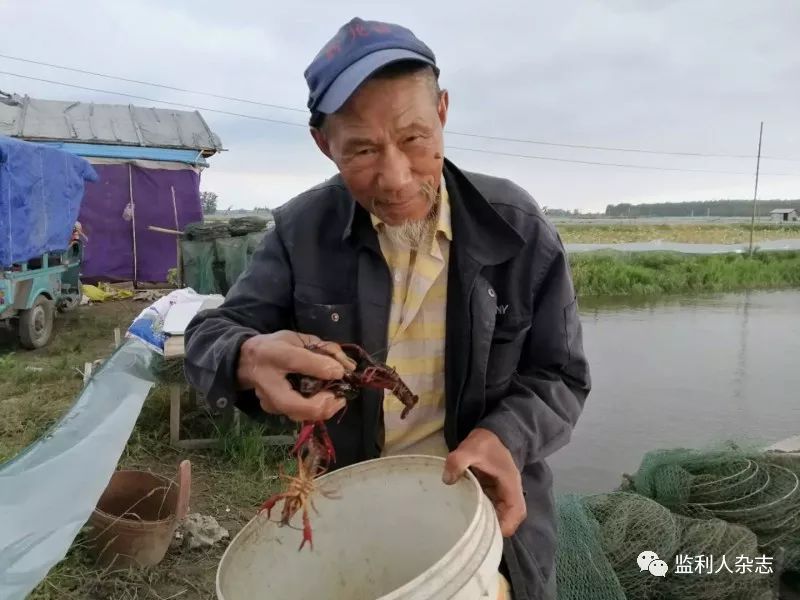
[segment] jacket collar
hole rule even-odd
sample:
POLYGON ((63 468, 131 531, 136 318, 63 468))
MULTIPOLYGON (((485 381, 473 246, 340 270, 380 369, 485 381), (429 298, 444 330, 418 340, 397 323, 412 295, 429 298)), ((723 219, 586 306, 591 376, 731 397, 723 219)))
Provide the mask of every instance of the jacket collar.
MULTIPOLYGON (((451 219, 454 245, 459 246, 470 256, 480 264, 487 265, 499 264, 512 258, 518 254, 524 244, 524 240, 519 234, 494 208, 487 199, 477 188, 468 174, 462 171, 446 158, 444 164, 444 176, 450 199, 451 219)), ((351 241, 358 246, 366 246, 380 253, 379 242, 369 213, 350 196, 348 192, 350 206, 342 239, 351 241)), ((339 174, 333 179, 346 190, 346 185, 339 174)))

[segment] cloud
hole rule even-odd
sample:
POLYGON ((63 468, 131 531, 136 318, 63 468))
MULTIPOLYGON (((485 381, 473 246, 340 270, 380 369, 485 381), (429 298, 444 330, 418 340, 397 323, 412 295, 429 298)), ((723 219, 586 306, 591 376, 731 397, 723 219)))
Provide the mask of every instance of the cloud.
MULTIPOLYGON (((354 16, 398 22, 409 27, 433 48, 443 69, 442 82, 452 93, 448 130, 562 143, 694 152, 755 155, 759 121, 765 120, 764 155, 799 157, 800 125, 800 38, 793 29, 800 16, 800 5, 790 0, 756 3, 740 0, 676 0, 534 3, 500 0, 488 4, 466 0, 456 9, 450 4, 416 0, 376 4, 364 1, 283 3, 188 1, 119 3, 79 0, 67 3, 0 3, 0 20, 4 25, 3 53, 137 79, 304 109, 307 94, 302 70, 338 27, 354 16)), ((547 206, 601 211, 608 203, 752 196, 754 159, 683 157, 573 149, 446 135, 448 145, 576 160, 743 172, 744 176, 650 171, 562 163, 449 149, 447 155, 465 168, 512 178, 547 206)), ((333 173, 333 165, 318 152, 306 129, 205 111, 200 111, 227 148, 203 174, 203 188, 216 190, 225 206, 276 205, 333 173)), ((153 88, 1 59, 0 70, 215 109, 304 124, 307 114, 153 88)), ((0 89, 45 98, 148 104, 118 96, 67 88, 0 75, 0 89)), ((760 197, 800 197, 800 163, 764 159, 760 197), (776 177, 770 173, 797 173, 796 177, 776 177)))

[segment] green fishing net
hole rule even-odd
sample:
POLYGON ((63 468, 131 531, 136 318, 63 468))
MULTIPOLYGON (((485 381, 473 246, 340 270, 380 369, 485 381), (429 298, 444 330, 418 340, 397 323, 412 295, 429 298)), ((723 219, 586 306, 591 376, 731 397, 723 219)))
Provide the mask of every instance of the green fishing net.
POLYGON ((781 574, 800 571, 800 459, 792 454, 743 450, 733 446, 723 450, 707 451, 677 449, 652 452, 645 456, 638 471, 615 492, 584 496, 570 495, 558 496, 559 546, 557 557, 558 599, 568 600, 777 600, 781 574))
POLYGON ((250 257, 254 254, 264 237, 267 231, 260 231, 258 232, 250 233, 246 235, 247 241, 247 249, 248 257, 250 257))
POLYGON ((192 224, 186 228, 187 237, 181 243, 183 275, 184 284, 201 294, 221 294, 225 295, 248 265, 255 251, 266 233, 267 221, 260 217, 243 217, 230 220, 230 224, 219 221, 192 224))
POLYGON ((210 294, 221 293, 221 288, 217 280, 217 275, 215 271, 216 254, 215 249, 215 241, 194 241, 182 240, 181 245, 181 255, 184 284, 201 294, 210 294))
POLYGON ((248 263, 248 248, 247 237, 234 237, 214 240, 221 278, 220 285, 225 294, 235 282, 246 267, 248 263))
POLYGON ((220 238, 229 237, 231 234, 228 223, 222 220, 213 220, 209 221, 195 222, 187 225, 184 230, 186 239, 193 241, 208 241, 220 238))
POLYGON ((241 236, 256 232, 266 230, 268 222, 265 218, 257 216, 247 216, 245 217, 231 218, 228 222, 229 229, 232 236, 241 236))

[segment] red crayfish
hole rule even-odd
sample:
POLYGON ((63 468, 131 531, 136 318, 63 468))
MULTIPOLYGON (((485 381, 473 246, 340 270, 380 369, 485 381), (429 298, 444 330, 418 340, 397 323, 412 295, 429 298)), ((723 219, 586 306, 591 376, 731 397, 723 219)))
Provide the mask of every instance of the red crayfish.
MULTIPOLYGON (((316 512, 311 496, 316 490, 329 498, 336 498, 330 491, 318 490, 313 480, 327 470, 331 460, 335 461, 335 451, 324 421, 304 421, 302 425, 292 452, 297 457, 298 471, 297 476, 288 476, 281 470, 281 478, 290 482, 286 490, 271 497, 261 505, 259 512, 266 511, 268 518, 277 501, 284 500, 279 524, 286 525, 301 509, 303 520, 303 537, 299 551, 307 541, 313 550, 312 534, 308 512, 309 506, 316 512)), ((400 418, 405 418, 418 401, 418 396, 413 394, 394 369, 382 363, 378 363, 362 348, 355 344, 340 344, 341 348, 356 366, 353 370, 347 370, 340 380, 324 380, 305 375, 291 374, 287 377, 295 389, 304 396, 309 397, 322 391, 330 391, 351 401, 357 396, 360 388, 383 389, 389 390, 405 405, 400 418)), ((325 342, 304 346, 309 350, 324 354, 331 354, 325 350, 325 342)))

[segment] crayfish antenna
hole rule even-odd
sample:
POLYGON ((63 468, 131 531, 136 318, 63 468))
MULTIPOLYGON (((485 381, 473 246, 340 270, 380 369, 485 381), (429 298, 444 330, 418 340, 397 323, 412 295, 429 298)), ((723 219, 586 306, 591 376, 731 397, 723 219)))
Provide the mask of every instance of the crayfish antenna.
POLYGON ((348 404, 346 400, 344 407, 340 412, 339 419, 338 417, 337 424, 340 424, 343 418, 346 413, 348 408, 348 404))

